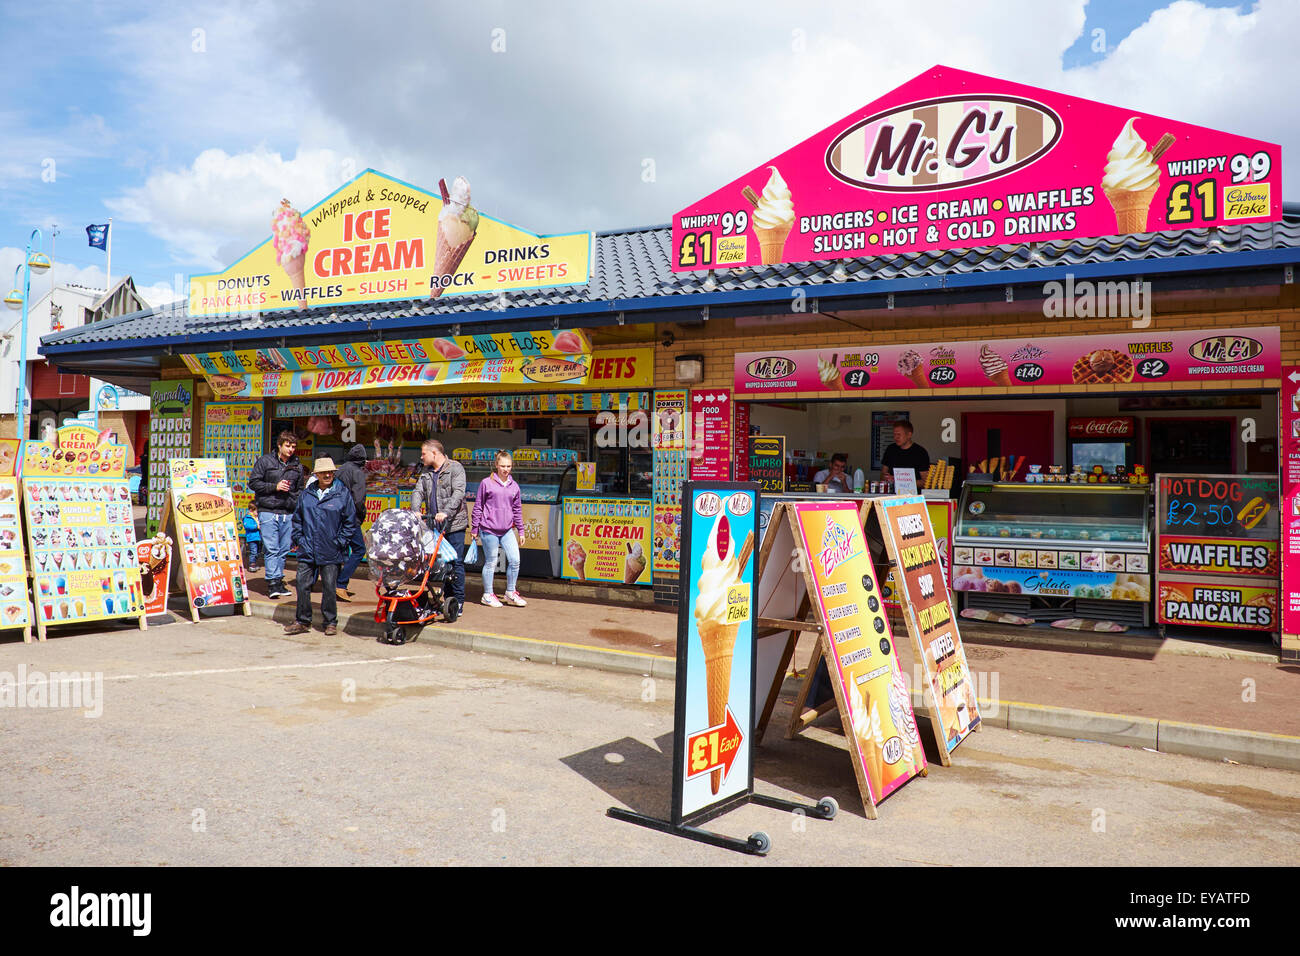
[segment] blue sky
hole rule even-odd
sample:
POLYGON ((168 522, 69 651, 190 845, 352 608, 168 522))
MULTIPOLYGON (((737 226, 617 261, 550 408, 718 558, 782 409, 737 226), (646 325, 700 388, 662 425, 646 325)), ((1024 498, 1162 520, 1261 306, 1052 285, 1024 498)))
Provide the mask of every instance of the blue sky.
POLYGON ((313 4, 306 1, 34 4, 0 0, 0 61, 5 91, 0 101, 0 282, 7 283, 30 228, 58 223, 59 281, 103 282, 104 255, 86 245, 84 226, 114 217, 114 274, 130 271, 152 301, 171 297, 176 276, 222 268, 267 236, 271 211, 282 195, 305 209, 368 166, 434 190, 439 177, 468 176, 484 212, 541 233, 662 223, 675 211, 932 65, 942 63, 1281 143, 1288 185, 1300 142, 1290 96, 1300 77, 1291 47, 1300 30, 1300 4, 1284 0, 1239 4, 1102 0, 942 0, 933 4, 761 2, 707 5, 676 0, 646 6, 590 2, 313 4))

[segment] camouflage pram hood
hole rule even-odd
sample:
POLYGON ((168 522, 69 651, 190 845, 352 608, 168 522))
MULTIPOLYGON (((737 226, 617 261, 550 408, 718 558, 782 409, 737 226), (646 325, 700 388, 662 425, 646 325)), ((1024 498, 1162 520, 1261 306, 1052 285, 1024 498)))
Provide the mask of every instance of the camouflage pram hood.
MULTIPOLYGON (((371 578, 390 588, 418 582, 423 574, 429 558, 437 550, 437 536, 429 530, 422 518, 413 511, 396 508, 386 510, 377 517, 366 534, 367 557, 371 578)), ((443 561, 437 560, 429 580, 440 580, 443 561)))

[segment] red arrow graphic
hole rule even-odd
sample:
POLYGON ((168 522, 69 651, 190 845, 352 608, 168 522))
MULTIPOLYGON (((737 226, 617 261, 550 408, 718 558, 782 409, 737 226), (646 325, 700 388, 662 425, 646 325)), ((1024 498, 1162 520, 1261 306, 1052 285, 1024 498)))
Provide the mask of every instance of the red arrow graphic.
POLYGON ((719 768, 723 768, 724 783, 740 750, 744 735, 728 704, 725 722, 689 736, 687 749, 688 761, 688 780, 707 774, 719 768))

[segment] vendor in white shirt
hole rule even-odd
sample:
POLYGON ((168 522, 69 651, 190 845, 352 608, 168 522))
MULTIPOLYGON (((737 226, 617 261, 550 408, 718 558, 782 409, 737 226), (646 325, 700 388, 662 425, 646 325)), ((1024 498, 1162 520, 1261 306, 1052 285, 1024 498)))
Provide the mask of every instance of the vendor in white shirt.
POLYGON ((814 475, 814 486, 824 486, 818 490, 830 493, 847 493, 853 490, 851 477, 847 472, 847 455, 843 453, 837 453, 832 456, 829 468, 821 470, 814 475))

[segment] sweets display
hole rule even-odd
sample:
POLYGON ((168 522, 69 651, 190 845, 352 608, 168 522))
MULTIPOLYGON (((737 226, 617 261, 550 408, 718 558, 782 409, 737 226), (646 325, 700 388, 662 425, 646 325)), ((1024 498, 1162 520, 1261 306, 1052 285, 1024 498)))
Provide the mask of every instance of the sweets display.
POLYGON ((192 454, 192 410, 193 380, 168 380, 151 383, 150 396, 151 401, 148 448, 147 527, 149 534, 157 534, 168 487, 168 462, 173 458, 189 458, 192 454))

